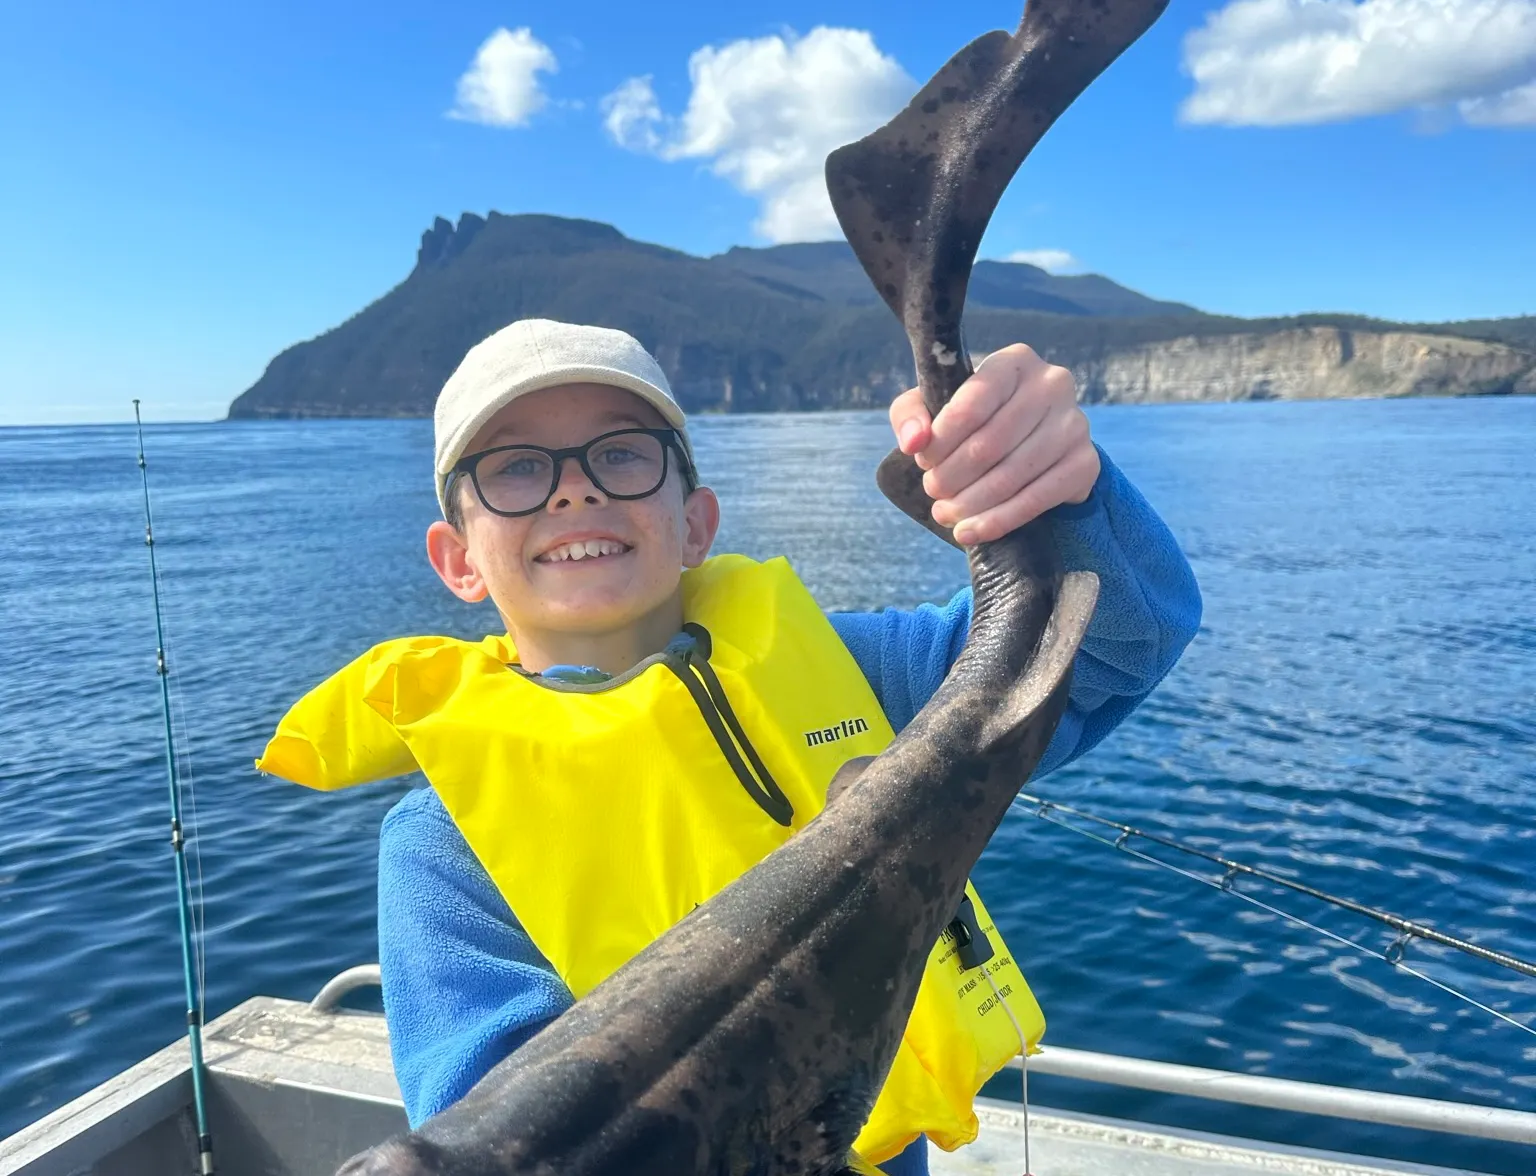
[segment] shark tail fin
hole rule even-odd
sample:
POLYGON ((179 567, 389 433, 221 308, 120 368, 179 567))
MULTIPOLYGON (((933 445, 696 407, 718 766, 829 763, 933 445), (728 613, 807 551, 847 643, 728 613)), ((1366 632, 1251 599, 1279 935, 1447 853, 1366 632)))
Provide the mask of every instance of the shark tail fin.
POLYGON ((932 502, 922 487, 923 472, 913 458, 894 448, 882 461, 877 469, 876 482, 883 494, 907 516, 950 545, 960 548, 951 531, 934 520, 931 513, 932 502))

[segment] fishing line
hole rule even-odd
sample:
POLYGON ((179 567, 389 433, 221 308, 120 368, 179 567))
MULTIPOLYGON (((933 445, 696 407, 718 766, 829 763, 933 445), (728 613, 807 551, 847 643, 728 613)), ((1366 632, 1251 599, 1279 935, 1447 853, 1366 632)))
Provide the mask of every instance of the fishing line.
POLYGON ((1478 1009, 1535 1037, 1536 1029, 1403 962, 1403 954, 1409 941, 1418 936, 1528 975, 1536 975, 1536 966, 1508 954, 1487 949, 1346 899, 1342 899, 1259 868, 1238 863, 1159 835, 1146 833, 1130 826, 1024 793, 1017 798, 1034 807, 1033 816, 1237 898, 1292 923, 1420 979, 1478 1009), (1398 931, 1398 936, 1385 952, 1340 935, 1236 888, 1235 881, 1239 874, 1257 877, 1385 923, 1398 931), (1135 836, 1223 865, 1227 872, 1219 879, 1214 879, 1152 856, 1127 844, 1135 836), (1063 813, 1117 829, 1121 835, 1113 839, 1063 820, 1055 814, 1063 813))
MULTIPOLYGON (((1536 979, 1536 964, 1471 942, 1369 906, 1331 894, 1265 869, 1241 863, 1158 834, 1152 833, 1055 802, 1020 793, 1018 798, 1036 806, 1035 816, 1051 820, 1047 813, 1055 811, 1115 829, 1122 834, 1113 844, 1122 849, 1121 843, 1135 837, 1220 865, 1226 872, 1220 887, 1228 890, 1238 874, 1250 876, 1297 892, 1385 924, 1399 933, 1400 938, 1419 938, 1458 950, 1536 979)), ((1055 824, 1080 832, 1076 827, 1054 819, 1055 824)))
POLYGON ((1028 1084, 1028 1043, 1022 1027, 1010 1006, 999 989, 989 967, 984 962, 981 967, 998 1003, 1004 1010, 1018 1037, 1020 1043, 1021 1097, 1023 1121, 1023 1140, 1024 1176, 1032 1176, 1030 1152, 1030 1126, 1028 1084))
POLYGON ((214 1165, 205 1103, 201 1029, 203 1017, 202 1003, 195 990, 188 877, 178 778, 178 759, 175 744, 157 561, 139 401, 133 400, 144 506, 145 542, 149 555, 157 643, 156 670, 160 685, 165 742, 165 757, 171 813, 171 840, 176 871, 179 920, 192 1084, 201 1171, 204 1176, 212 1176, 214 1165))

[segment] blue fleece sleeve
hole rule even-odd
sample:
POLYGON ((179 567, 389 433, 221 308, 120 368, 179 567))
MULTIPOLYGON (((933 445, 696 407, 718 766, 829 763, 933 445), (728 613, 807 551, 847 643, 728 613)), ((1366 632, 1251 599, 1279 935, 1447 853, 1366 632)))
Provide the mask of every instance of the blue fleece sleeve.
MULTIPOLYGON (((1098 603, 1075 662, 1069 706, 1035 775, 1043 775, 1091 749, 1143 699, 1170 670, 1199 627, 1202 602, 1192 571, 1171 531, 1101 449, 1101 475, 1084 504, 1058 508, 1047 515, 1068 569, 1095 571, 1101 580, 1098 603)), ((936 691, 965 643, 973 600, 968 586, 943 606, 923 605, 911 610, 830 614, 833 626, 862 669, 894 729, 901 730, 936 691)))
POLYGON ((431 788, 410 791, 386 816, 381 831, 379 866, 379 947, 385 1009, 396 1076, 412 1127, 457 1101, 488 1071, 574 1002, 568 989, 525 932, 431 788))

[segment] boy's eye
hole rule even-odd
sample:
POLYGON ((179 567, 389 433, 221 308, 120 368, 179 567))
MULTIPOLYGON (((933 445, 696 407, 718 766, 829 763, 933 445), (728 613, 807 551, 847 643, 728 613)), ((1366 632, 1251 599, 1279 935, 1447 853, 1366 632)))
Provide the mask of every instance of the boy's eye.
POLYGON ((618 441, 605 447, 596 455, 603 464, 614 465, 621 465, 641 459, 641 455, 635 447, 618 441))
POLYGON ((636 472, 636 476, 650 476, 639 472, 650 470, 660 464, 662 457, 662 446, 658 440, 648 435, 638 433, 612 437, 590 449, 589 460, 594 467, 611 471, 623 470, 636 472))
POLYGON ((548 476, 549 461, 543 454, 525 452, 495 455, 486 463, 488 467, 482 475, 494 478, 523 479, 548 476))

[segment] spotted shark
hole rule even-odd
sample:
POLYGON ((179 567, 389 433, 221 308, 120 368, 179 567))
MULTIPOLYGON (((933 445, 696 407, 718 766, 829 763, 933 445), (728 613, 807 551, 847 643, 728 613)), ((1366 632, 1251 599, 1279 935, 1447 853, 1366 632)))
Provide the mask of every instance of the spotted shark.
MULTIPOLYGON (((1088 572, 1065 572, 1047 524, 1038 521, 967 552, 975 602, 967 643, 940 689, 883 753, 840 770, 823 812, 779 849, 694 911, 492 1070, 453 1107, 345 1163, 342 1176, 540 1174, 571 1176, 827 1176, 850 1171, 850 1151, 896 1055, 931 948, 957 911, 968 875, 1022 784, 1044 753, 1066 704, 1073 660, 1094 608, 1098 580, 1088 572)), ((1025 156, 1076 97, 1159 17, 1167 0, 1030 0, 1017 31, 987 33, 954 55, 889 124, 828 156, 825 173, 835 213, 860 262, 907 332, 926 405, 936 414, 972 372, 960 329, 967 284, 981 236, 998 201, 1025 156)), ((895 505, 942 537, 913 461, 894 451, 881 465, 876 480, 895 505)))

